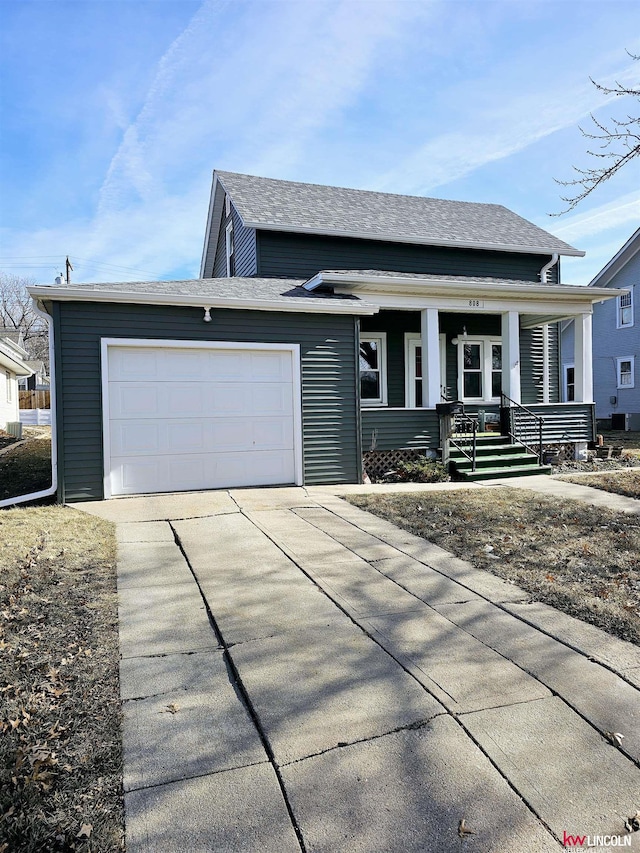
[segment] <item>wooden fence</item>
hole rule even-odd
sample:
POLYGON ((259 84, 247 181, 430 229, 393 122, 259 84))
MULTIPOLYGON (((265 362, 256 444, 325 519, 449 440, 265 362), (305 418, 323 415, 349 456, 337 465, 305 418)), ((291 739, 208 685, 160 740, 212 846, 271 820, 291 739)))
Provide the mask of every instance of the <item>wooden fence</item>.
POLYGON ((46 390, 19 390, 19 409, 50 409, 50 391, 46 390))

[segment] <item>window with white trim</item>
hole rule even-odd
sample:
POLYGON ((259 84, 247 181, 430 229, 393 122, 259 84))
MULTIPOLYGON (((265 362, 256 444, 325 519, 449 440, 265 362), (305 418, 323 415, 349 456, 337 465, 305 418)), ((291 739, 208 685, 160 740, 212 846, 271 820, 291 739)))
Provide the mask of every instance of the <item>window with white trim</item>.
POLYGON ((502 384, 502 345, 501 341, 483 337, 464 337, 457 338, 458 358, 458 390, 459 398, 464 401, 489 402, 495 402, 500 399, 502 384))
POLYGON ((635 358, 631 356, 629 357, 621 357, 617 358, 617 389, 627 389, 634 388, 634 364, 635 358))
POLYGON ((377 333, 375 334, 364 334, 360 336, 359 365, 361 405, 366 406, 387 405, 386 370, 386 333, 377 333))
POLYGON ((13 403, 12 384, 12 379, 10 371, 5 371, 6 381, 6 399, 7 403, 13 403))
POLYGON ((564 398, 565 402, 571 402, 575 401, 575 368, 574 364, 564 364, 564 398))
POLYGON ((617 300, 617 328, 622 328, 634 326, 633 295, 633 291, 630 290, 628 293, 624 293, 619 296, 617 300))
POLYGON ((233 223, 229 222, 226 227, 226 262, 227 276, 230 277, 235 275, 234 243, 233 223))

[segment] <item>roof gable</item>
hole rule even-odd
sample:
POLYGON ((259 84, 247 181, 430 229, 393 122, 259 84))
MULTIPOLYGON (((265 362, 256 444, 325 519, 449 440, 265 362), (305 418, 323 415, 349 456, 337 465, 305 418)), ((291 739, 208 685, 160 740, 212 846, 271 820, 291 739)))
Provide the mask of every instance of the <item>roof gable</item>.
POLYGON ((605 287, 609 285, 614 277, 629 263, 640 253, 640 227, 634 233, 616 254, 591 281, 589 286, 605 287))
POLYGON ((216 170, 214 174, 214 196, 219 183, 231 199, 245 226, 258 229, 320 234, 397 242, 526 253, 557 254, 580 256, 585 254, 500 205, 443 200, 279 180, 216 170))

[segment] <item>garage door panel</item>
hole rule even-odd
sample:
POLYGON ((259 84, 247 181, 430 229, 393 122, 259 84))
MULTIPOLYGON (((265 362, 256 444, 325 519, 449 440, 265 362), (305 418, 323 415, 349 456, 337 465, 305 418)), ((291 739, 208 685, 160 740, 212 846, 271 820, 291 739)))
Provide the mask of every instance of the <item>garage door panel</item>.
POLYGON ((218 488, 285 484, 291 482, 289 452, 273 450, 235 453, 212 454, 203 462, 201 455, 174 457, 112 457, 112 469, 111 480, 113 494, 121 495, 218 488))
POLYGON ((249 415, 253 417, 278 414, 291 415, 293 411, 293 399, 291 385, 283 383, 218 383, 211 381, 180 383, 163 381, 153 382, 109 382, 109 414, 112 419, 132 418, 153 420, 170 417, 221 417, 229 415, 249 415))
POLYGON ((200 420, 177 419, 152 422, 145 420, 133 421, 127 420, 111 422, 111 456, 127 456, 134 453, 142 456, 163 455, 185 455, 195 453, 212 453, 230 450, 241 451, 282 449, 293 452, 294 444, 293 426, 290 417, 263 417, 252 420, 244 417, 200 420))
POLYGON ((108 352, 108 473, 112 495, 288 483, 295 482, 296 443, 294 421, 293 354, 291 350, 259 350, 239 345, 237 349, 210 347, 203 348, 111 346, 108 352))

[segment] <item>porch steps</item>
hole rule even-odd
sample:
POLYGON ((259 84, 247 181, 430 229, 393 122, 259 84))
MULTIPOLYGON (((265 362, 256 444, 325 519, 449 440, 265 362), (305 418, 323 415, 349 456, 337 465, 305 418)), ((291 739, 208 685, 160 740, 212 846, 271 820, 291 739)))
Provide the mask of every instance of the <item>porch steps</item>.
MULTIPOLYGON (((461 451, 454 447, 450 448, 450 466, 452 474, 458 479, 468 481, 546 474, 551 474, 551 467, 547 465, 540 466, 536 455, 529 452, 522 445, 507 443, 503 436, 487 436, 482 434, 477 436, 476 451, 476 470, 472 471, 472 463, 461 451)), ((470 448, 470 439, 468 446, 464 436, 460 436, 460 443, 464 443, 465 449, 470 448)))

